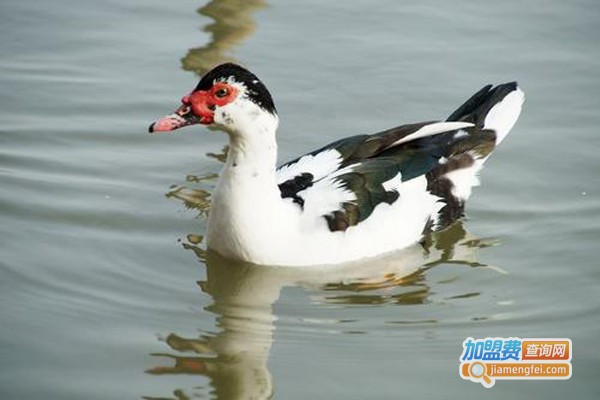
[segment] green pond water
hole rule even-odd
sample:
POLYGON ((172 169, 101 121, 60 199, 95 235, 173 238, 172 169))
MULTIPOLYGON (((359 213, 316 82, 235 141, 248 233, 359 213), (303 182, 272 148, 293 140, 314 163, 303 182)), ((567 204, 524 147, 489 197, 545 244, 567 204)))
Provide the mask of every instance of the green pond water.
POLYGON ((455 399, 460 398, 599 399, 600 268, 597 245, 600 238, 600 4, 597 0, 465 1, 228 1, 2 0, 0 10, 0 399, 455 399), (404 123, 444 118, 483 84, 518 80, 528 97, 522 116, 510 135, 489 161, 467 207, 467 218, 422 247, 409 248, 387 263, 301 271, 239 265, 206 253, 202 242, 211 193, 221 166, 226 137, 197 126, 169 135, 147 135, 148 124, 172 110, 207 68, 226 59, 243 63, 265 81, 275 98, 280 118, 279 145, 282 162, 346 135, 371 133, 404 123), (458 377, 462 341, 468 337, 571 337, 574 349, 572 379, 564 381, 498 381, 491 390, 458 377))

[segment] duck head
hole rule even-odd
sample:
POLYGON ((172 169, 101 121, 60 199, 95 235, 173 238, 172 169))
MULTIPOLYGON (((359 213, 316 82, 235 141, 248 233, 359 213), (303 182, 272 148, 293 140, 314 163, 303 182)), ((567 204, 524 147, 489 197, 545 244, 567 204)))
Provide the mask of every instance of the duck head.
POLYGON ((241 66, 231 63, 226 63, 216 67, 203 76, 194 90, 181 99, 181 106, 171 114, 159 119, 150 125, 149 132, 159 132, 172 131, 189 125, 202 124, 233 133, 242 131, 243 127, 262 117, 269 117, 276 121, 277 119, 275 106, 271 95, 264 84, 252 73, 241 66))

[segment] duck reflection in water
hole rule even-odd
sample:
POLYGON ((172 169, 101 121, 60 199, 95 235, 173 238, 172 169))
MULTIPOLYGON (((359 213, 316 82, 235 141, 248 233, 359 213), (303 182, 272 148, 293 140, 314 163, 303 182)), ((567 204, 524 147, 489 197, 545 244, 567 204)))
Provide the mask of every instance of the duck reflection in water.
MULTIPOLYGON (((152 355, 173 360, 173 366, 158 366, 150 369, 146 372, 154 375, 177 374, 200 375, 208 378, 213 389, 211 398, 220 399, 268 399, 274 396, 274 384, 268 365, 269 353, 274 340, 275 322, 277 318, 272 309, 284 287, 300 286, 316 294, 316 302, 379 305, 383 303, 402 305, 420 304, 426 301, 430 292, 425 273, 435 266, 446 263, 455 263, 473 267, 482 265, 477 262, 478 249, 486 245, 468 234, 460 222, 443 231, 431 236, 427 241, 383 258, 338 266, 297 268, 258 266, 231 261, 191 243, 185 243, 184 247, 195 252, 199 259, 207 268, 207 279, 198 283, 201 290, 212 297, 213 303, 204 309, 215 314, 218 334, 187 339, 171 332, 164 342, 176 353, 152 355)), ((190 398, 181 388, 174 392, 176 400, 190 398)), ((145 399, 159 399, 153 396, 145 399)))
POLYGON ((220 1, 212 1, 197 10, 200 15, 211 18, 213 22, 204 27, 203 31, 211 35, 208 43, 203 46, 190 49, 182 59, 182 68, 187 71, 192 71, 199 75, 203 75, 216 65, 226 62, 232 62, 236 61, 230 53, 233 48, 240 44, 256 30, 256 24, 251 14, 267 6, 265 0, 222 0, 220 1))

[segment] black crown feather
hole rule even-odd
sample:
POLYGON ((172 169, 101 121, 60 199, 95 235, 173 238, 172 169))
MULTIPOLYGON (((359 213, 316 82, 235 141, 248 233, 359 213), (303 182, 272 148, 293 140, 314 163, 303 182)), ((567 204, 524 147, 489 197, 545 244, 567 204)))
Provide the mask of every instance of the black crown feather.
POLYGON ((217 66, 203 76, 194 91, 210 89, 216 81, 224 81, 231 77, 236 81, 245 85, 247 89, 248 98, 263 109, 273 114, 276 114, 276 109, 271 95, 267 88, 256 75, 244 68, 234 63, 226 63, 217 66))

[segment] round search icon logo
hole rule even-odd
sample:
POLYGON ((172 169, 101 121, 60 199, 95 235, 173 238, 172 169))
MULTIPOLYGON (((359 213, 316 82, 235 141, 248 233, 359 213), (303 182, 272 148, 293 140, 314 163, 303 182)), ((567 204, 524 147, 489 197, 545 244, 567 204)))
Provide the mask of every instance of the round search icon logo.
POLYGON ((477 361, 471 363, 468 370, 470 376, 476 379, 483 379, 487 385, 492 385, 492 382, 490 378, 487 374, 487 367, 483 362, 477 361))

